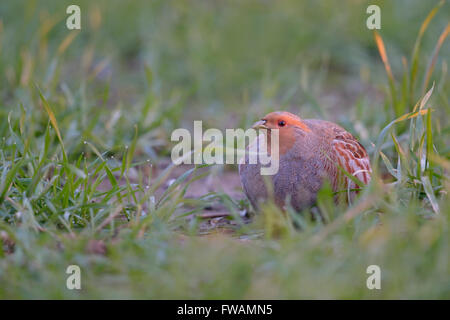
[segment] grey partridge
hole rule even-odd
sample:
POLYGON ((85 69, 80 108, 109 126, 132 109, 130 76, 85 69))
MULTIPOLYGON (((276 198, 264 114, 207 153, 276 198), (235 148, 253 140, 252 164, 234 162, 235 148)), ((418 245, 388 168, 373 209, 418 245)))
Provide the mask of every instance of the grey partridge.
MULTIPOLYGON (((283 209, 286 199, 290 199, 290 203, 295 210, 300 211, 313 205, 316 201, 318 192, 327 178, 334 192, 350 190, 349 195, 352 199, 358 190, 359 186, 344 174, 343 169, 367 185, 371 178, 371 168, 369 158, 365 149, 353 135, 338 125, 328 121, 312 119, 302 119, 291 113, 283 111, 269 113, 259 121, 255 123, 254 128, 262 128, 266 130, 269 155, 271 130, 278 129, 279 168, 278 172, 269 177, 268 181, 272 183, 273 195, 276 204, 283 209)), ((239 168, 239 174, 244 191, 253 206, 258 209, 260 201, 267 201, 268 193, 265 180, 261 174, 261 163, 249 164, 248 151, 241 161, 239 168)), ((258 143, 259 139, 255 139, 252 143, 258 143)), ((254 148, 250 143, 248 150, 254 148)))

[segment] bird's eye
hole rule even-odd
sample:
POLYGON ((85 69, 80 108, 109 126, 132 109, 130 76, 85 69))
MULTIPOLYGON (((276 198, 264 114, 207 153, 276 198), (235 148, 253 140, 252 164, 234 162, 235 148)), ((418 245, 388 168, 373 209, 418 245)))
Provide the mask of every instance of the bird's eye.
POLYGON ((284 120, 280 120, 278 123, 278 126, 283 127, 287 124, 286 123, 284 120))

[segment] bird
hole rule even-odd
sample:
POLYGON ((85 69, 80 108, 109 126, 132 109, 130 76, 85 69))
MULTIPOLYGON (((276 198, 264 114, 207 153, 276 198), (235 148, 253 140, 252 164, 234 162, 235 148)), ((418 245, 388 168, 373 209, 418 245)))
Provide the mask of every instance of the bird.
MULTIPOLYGON (((264 129, 266 135, 267 151, 270 156, 271 137, 273 129, 278 129, 278 142, 279 158, 278 171, 267 179, 261 174, 261 162, 249 163, 249 152, 245 153, 239 164, 239 175, 244 192, 252 205, 258 211, 260 205, 269 199, 268 187, 276 205, 282 209, 286 209, 286 200, 290 199, 290 205, 298 212, 311 207, 316 203, 318 193, 327 179, 334 193, 344 189, 348 194, 347 200, 353 200, 360 187, 357 183, 348 177, 343 171, 355 177, 365 184, 370 182, 372 172, 368 153, 361 143, 350 133, 340 126, 332 122, 318 119, 303 119, 296 115, 286 111, 276 111, 268 114, 251 127, 255 129, 264 129), (272 186, 266 186, 267 180, 272 186)), ((253 150, 262 139, 255 139, 245 150, 253 150)))

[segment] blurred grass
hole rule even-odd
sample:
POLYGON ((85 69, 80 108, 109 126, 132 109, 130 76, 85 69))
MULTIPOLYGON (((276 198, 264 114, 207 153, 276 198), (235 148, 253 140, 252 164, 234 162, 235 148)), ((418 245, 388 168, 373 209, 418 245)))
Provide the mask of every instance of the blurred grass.
POLYGON ((159 1, 126 3, 118 1, 81 1, 82 31, 68 31, 65 27, 67 1, 1 1, 0 10, 0 235, 4 250, 0 250, 0 298, 353 298, 450 298, 448 170, 450 166, 449 85, 447 70, 450 50, 448 38, 449 2, 401 1, 378 1, 382 12, 382 29, 374 34, 365 27, 367 1, 278 1, 274 4, 262 1, 159 1), (238 213, 249 206, 244 199, 217 192, 193 198, 186 193, 197 180, 225 174, 228 168, 193 168, 172 178, 176 168, 165 164, 171 148, 170 135, 174 128, 192 126, 192 120, 204 120, 204 125, 221 128, 246 127, 261 115, 275 109, 288 109, 306 118, 315 117, 337 121, 360 138, 372 157, 375 178, 351 207, 333 205, 331 191, 323 188, 318 206, 325 217, 325 224, 287 209, 287 215, 270 204, 247 225, 238 213), (184 219, 218 202, 232 214, 233 234, 213 228, 202 238, 201 218, 184 219), (66 266, 77 263, 82 269, 82 291, 76 292, 65 289, 66 266), (382 291, 367 290, 365 268, 374 263, 382 269, 382 291))

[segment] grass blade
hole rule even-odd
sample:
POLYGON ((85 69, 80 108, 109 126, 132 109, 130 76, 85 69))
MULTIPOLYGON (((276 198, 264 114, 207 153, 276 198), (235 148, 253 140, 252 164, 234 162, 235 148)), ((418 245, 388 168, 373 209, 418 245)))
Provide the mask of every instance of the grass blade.
POLYGON ((395 112, 395 115, 398 116, 404 112, 405 111, 398 108, 401 107, 397 102, 397 97, 395 85, 395 81, 389 61, 387 56, 386 51, 383 40, 382 39, 380 35, 375 31, 374 32, 374 36, 376 44, 378 48, 379 53, 385 68, 388 78, 389 86, 391 95, 392 103, 393 108, 395 112))
POLYGON ((61 145, 63 153, 63 157, 65 162, 67 161, 67 158, 65 150, 64 145, 60 132, 57 122, 56 118, 49 104, 43 95, 41 91, 37 85, 36 86, 36 87, 38 91, 44 107, 49 117, 51 123, 53 127, 54 128, 61 145))
POLYGON ((450 24, 449 22, 444 30, 440 36, 434 50, 433 55, 429 62, 426 73, 422 88, 422 92, 425 92, 425 90, 427 86, 434 69, 435 63, 436 63, 438 54, 440 49, 446 38, 450 32, 450 24))
POLYGON ((424 190, 429 200, 434 212, 437 214, 439 214, 439 206, 432 187, 429 177, 424 175, 424 176, 421 177, 422 185, 423 183, 424 190))
POLYGON ((413 52, 411 60, 410 83, 410 102, 413 98, 415 82, 417 75, 419 55, 419 51, 422 38, 429 24, 437 12, 444 3, 444 1, 442 1, 431 10, 422 24, 414 46, 413 52))

